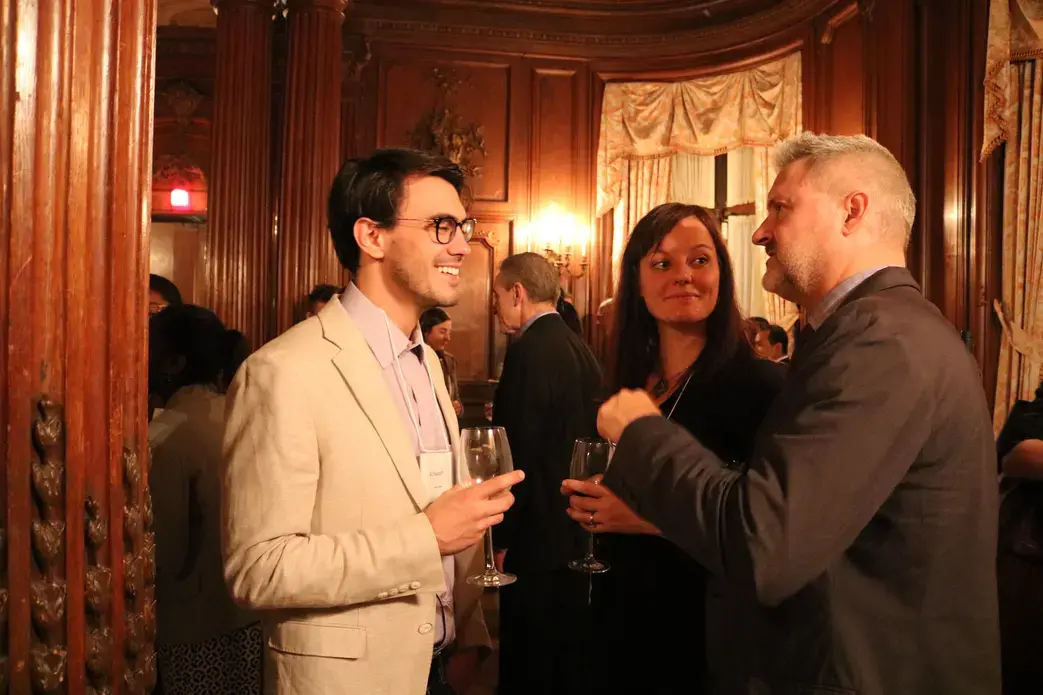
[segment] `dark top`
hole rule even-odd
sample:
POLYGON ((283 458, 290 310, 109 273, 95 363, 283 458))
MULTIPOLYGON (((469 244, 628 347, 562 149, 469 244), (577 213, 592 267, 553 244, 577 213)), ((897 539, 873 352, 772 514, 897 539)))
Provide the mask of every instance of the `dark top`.
POLYGON ((573 444, 577 438, 597 436, 596 424, 597 412, 604 395, 602 376, 597 360, 580 337, 566 326, 560 315, 553 313, 537 318, 508 349, 494 400, 493 425, 505 427, 515 468, 526 472, 525 482, 511 489, 516 501, 502 522, 492 529, 495 547, 508 550, 504 564, 507 571, 541 571, 564 569, 582 546, 584 531, 565 514, 569 499, 560 494, 561 481, 568 477, 573 444))
POLYGON ((562 294, 556 304, 556 309, 567 326, 578 335, 582 336, 583 332, 581 320, 577 310, 572 303, 565 300, 562 294))
MULTIPOLYGON (((655 536, 608 534, 599 538, 599 556, 611 565, 609 572, 594 578, 593 605, 595 626, 594 673, 598 686, 593 692, 658 695, 702 693, 706 674, 706 572, 697 562, 670 541, 655 536)), ((666 416, 677 402, 671 419, 705 442, 721 459, 739 464, 748 458, 756 430, 782 385, 786 368, 744 352, 712 374, 700 374, 698 366, 682 395, 680 389, 660 406, 666 416)), ((712 587, 710 611, 721 597, 723 587, 712 587)), ((713 637, 710 644, 720 644, 720 639, 713 637)))
POLYGON ((446 351, 436 352, 443 371, 443 374, 450 400, 455 402, 461 400, 457 374, 457 363, 455 357, 446 351))
POLYGON ((997 439, 997 453, 998 461, 1002 468, 1002 459, 1016 446, 1027 439, 1043 439, 1043 395, 1039 395, 1032 401, 1017 400, 1013 406, 997 439))
POLYGON ((708 617, 709 632, 735 630, 749 639, 745 648, 731 650, 738 662, 713 685, 715 694, 997 695, 1001 691, 996 577, 997 507, 996 453, 991 420, 976 363, 952 326, 923 295, 907 270, 888 267, 861 283, 814 332, 802 336, 784 386, 757 435, 746 472, 729 471, 715 453, 682 429, 659 418, 642 418, 625 429, 604 483, 743 597, 743 610, 723 615, 723 626, 708 617))

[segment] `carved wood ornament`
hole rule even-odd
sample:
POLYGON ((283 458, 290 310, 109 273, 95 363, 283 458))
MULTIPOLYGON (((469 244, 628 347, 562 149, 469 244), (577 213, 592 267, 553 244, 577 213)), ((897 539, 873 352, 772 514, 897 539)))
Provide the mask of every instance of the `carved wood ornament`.
POLYGON ((33 504, 31 526, 31 542, 33 561, 30 595, 32 634, 30 673, 33 693, 50 693, 65 683, 68 653, 64 624, 67 595, 64 558, 65 542, 64 500, 65 462, 65 446, 63 412, 62 406, 44 395, 37 402, 37 412, 32 423, 33 458, 31 472, 33 504))
POLYGON ((415 148, 440 154, 461 167, 467 177, 476 178, 481 176, 481 168, 473 162, 476 154, 487 155, 482 125, 466 123, 450 102, 463 82, 452 69, 435 68, 431 73, 437 88, 436 104, 423 115, 410 134, 411 145, 415 148))
POLYGON ((123 453, 123 472, 124 488, 123 531, 124 557, 123 564, 124 580, 123 584, 125 612, 123 651, 125 660, 124 687, 127 692, 137 695, 151 693, 157 681, 156 654, 153 647, 156 629, 154 592, 155 580, 155 536, 151 529, 153 521, 151 497, 138 456, 126 447, 123 453))

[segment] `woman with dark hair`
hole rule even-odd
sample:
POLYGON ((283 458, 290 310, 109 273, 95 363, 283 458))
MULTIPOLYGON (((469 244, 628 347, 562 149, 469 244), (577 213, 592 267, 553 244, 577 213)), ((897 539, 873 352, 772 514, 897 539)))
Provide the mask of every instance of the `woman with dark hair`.
POLYGON ((564 289, 559 289, 559 295, 556 304, 556 310, 562 317, 567 326, 578 335, 582 336, 583 332, 581 319, 569 296, 564 289))
POLYGON ((200 694, 254 695, 261 692, 262 638, 258 618, 234 605, 224 584, 220 546, 220 477, 225 404, 224 387, 249 351, 241 332, 228 330, 211 311, 194 305, 170 306, 151 317, 149 328, 149 389, 154 401, 164 409, 149 424, 149 439, 152 452, 149 473, 155 519, 156 549, 157 647, 163 695, 200 694))
POLYGON ((420 317, 419 322, 423 339, 435 352, 439 359, 448 392, 453 403, 457 416, 462 415, 463 409, 457 377, 456 359, 446 349, 452 335, 452 322, 447 312, 440 308, 435 307, 425 311, 420 317))
MULTIPOLYGON (((734 275, 728 252, 712 213, 701 207, 669 202, 654 209, 638 222, 624 250, 609 355, 611 389, 646 389, 658 403, 664 415, 687 428, 721 458, 741 466, 750 452, 756 431, 781 387, 785 368, 756 357, 746 339, 736 299, 734 275)), ((734 636, 704 634, 707 611, 726 598, 727 587, 712 585, 708 603, 706 571, 679 548, 660 536, 659 530, 631 510, 608 489, 590 482, 569 480, 562 489, 571 496, 569 515, 595 533, 603 534, 601 555, 612 569, 594 579, 592 598, 595 628, 592 643, 594 693, 702 693, 709 685, 707 658, 715 671, 732 649, 742 648, 734 636)))

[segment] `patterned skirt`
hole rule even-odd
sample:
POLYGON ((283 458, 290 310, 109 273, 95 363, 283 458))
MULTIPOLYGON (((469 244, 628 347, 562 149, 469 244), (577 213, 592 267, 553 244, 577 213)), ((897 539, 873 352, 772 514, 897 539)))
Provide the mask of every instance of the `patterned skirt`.
POLYGON ((162 646, 158 649, 159 687, 156 692, 165 695, 259 695, 262 691, 263 638, 261 625, 257 623, 200 643, 162 646))

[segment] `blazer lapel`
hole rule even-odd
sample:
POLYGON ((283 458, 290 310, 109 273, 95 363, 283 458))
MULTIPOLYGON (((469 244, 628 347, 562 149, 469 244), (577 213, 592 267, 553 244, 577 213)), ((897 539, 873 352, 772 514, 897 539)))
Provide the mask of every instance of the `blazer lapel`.
POLYGON ((419 511, 427 507, 428 495, 420 475, 419 466, 410 442, 410 438, 389 392, 380 367, 364 337, 340 305, 339 297, 335 296, 318 315, 323 328, 324 337, 339 348, 332 361, 376 431, 395 466, 402 481, 419 511))

